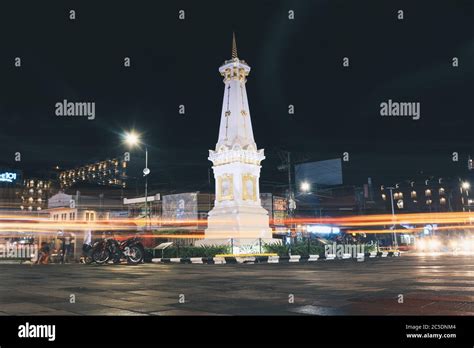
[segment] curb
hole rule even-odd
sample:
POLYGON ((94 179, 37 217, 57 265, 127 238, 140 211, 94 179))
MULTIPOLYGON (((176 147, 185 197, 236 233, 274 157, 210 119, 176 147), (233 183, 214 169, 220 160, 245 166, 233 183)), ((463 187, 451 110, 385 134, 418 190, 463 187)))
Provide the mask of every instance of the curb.
POLYGON ((321 257, 317 255, 302 256, 298 255, 284 256, 262 256, 240 257, 212 257, 208 258, 204 257, 202 258, 198 257, 186 258, 154 258, 150 261, 153 263, 166 263, 195 264, 245 264, 268 263, 305 263, 327 261, 332 261, 353 260, 358 262, 362 262, 366 259, 376 258, 399 257, 401 252, 372 252, 374 253, 357 254, 357 257, 352 258, 349 254, 344 254, 342 258, 337 258, 335 254, 330 254, 325 257, 321 257))

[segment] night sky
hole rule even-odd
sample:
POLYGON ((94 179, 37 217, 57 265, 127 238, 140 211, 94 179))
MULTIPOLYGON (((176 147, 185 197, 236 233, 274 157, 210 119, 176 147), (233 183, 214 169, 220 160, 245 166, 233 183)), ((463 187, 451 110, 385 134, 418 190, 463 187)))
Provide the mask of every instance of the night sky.
MULTIPOLYGON (((129 1, 25 2, 3 5, 0 11, 1 46, 0 63, 0 166, 21 168, 29 175, 39 175, 56 165, 67 168, 119 155, 128 149, 121 143, 120 133, 133 128, 140 132, 150 149, 151 189, 186 191, 206 189, 209 170, 208 149, 213 149, 217 140, 224 85, 217 69, 231 54, 232 31, 236 33, 239 56, 252 67, 247 88, 255 138, 258 146, 266 151, 262 174, 263 191, 285 181, 284 173, 277 172, 278 150, 291 150, 296 161, 333 159, 348 151, 351 160, 343 165, 345 184, 362 184, 369 175, 377 182, 390 182, 411 177, 423 171, 424 175, 457 175, 465 171, 467 156, 473 154, 474 28, 474 1, 464 1, 242 1, 129 1), (384 118, 380 116, 380 103, 389 100, 421 103, 421 120, 400 117, 384 118), (55 116, 55 104, 63 100, 96 102, 96 118, 55 116), (459 151, 460 163, 452 163, 452 151, 459 151), (22 57, 22 68, 14 68, 14 57, 22 57), (18 150, 22 155, 22 162, 14 164, 13 157, 18 150), (123 57, 131 57, 131 68, 123 67, 123 57), (350 68, 342 67, 342 57, 350 57, 350 68), (186 20, 178 20, 179 9, 186 10, 186 20), (397 20, 397 9, 404 10, 405 20, 397 20), (69 9, 76 10, 76 21, 69 20, 69 9), (288 115, 288 104, 294 104, 296 114, 288 115), (459 67, 452 68, 452 57, 459 57, 459 67), (295 20, 288 20, 288 10, 295 10, 295 20), (185 105, 185 116, 178 113, 179 104, 185 105)), ((142 160, 140 151, 133 151, 132 161, 142 160)))

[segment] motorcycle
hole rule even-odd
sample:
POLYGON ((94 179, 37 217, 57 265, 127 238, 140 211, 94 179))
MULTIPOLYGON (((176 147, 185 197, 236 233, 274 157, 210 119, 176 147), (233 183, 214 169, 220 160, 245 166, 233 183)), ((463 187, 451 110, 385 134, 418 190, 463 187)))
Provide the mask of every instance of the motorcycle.
POLYGON ((118 264, 122 259, 126 259, 128 264, 133 264, 135 265, 143 262, 145 253, 143 245, 137 237, 132 237, 120 242, 113 238, 109 238, 103 239, 95 243, 92 252, 92 260, 98 264, 104 264, 111 260, 112 260, 114 264, 118 264))

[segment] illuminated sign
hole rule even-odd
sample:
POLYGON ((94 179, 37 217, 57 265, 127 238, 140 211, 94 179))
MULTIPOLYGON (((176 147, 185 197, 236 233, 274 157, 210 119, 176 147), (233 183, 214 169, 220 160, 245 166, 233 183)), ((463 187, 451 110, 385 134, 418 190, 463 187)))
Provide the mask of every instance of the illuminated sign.
POLYGON ((334 227, 323 225, 307 225, 307 232, 314 233, 329 234, 334 233, 332 234, 336 234, 340 232, 340 230, 338 227, 334 227))
POLYGON ((17 179, 17 175, 16 173, 6 172, 2 172, 4 173, 0 173, 0 182, 6 182, 11 183, 17 179))

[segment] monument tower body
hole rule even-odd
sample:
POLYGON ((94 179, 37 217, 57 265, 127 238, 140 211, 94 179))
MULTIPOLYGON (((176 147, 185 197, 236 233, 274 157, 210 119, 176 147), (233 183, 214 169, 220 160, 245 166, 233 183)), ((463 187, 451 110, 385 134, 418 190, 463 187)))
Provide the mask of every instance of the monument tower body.
POLYGON ((263 238, 266 242, 273 242, 271 229, 269 225, 268 213, 261 205, 259 185, 261 162, 265 158, 263 149, 258 149, 254 139, 250 113, 246 90, 247 77, 251 69, 245 61, 238 58, 236 43, 234 34, 231 60, 227 60, 219 69, 225 85, 218 140, 214 150, 209 150, 209 159, 213 164, 216 197, 214 208, 209 212, 208 221, 208 227, 205 232, 205 244, 213 244, 218 239, 225 240, 236 239, 243 243, 247 240, 263 238))

